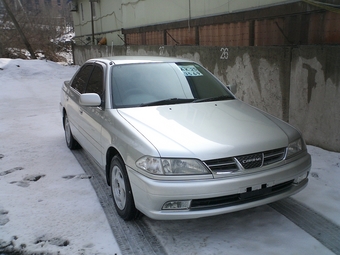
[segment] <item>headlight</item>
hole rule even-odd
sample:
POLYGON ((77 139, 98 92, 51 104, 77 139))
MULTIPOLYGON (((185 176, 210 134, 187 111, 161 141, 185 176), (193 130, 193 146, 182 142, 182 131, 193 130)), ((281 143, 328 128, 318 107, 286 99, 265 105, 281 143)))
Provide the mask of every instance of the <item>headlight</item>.
POLYGON ((163 175, 191 175, 208 174, 210 173, 201 161, 193 159, 176 159, 158 158, 146 156, 140 159, 136 162, 136 166, 147 172, 152 174, 163 175))
POLYGON ((160 159, 158 158, 151 157, 145 156, 138 160, 137 159, 136 165, 143 170, 152 174, 156 174, 161 175, 163 174, 163 171, 161 166, 160 159))
POLYGON ((162 164, 165 176, 166 175, 188 175, 201 174, 205 174, 209 173, 205 166, 198 160, 188 159, 162 159, 162 164))
POLYGON ((288 158, 302 151, 303 149, 304 142, 303 142, 302 138, 299 139, 289 144, 287 148, 287 155, 286 157, 288 158))

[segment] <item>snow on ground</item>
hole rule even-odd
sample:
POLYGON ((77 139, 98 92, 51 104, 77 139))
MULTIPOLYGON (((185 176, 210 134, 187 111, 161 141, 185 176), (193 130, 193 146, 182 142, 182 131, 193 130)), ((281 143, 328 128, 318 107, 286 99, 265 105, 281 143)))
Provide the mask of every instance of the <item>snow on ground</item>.
POLYGON ((45 252, 67 254, 121 254, 119 250, 105 216, 94 191, 87 177, 72 154, 65 146, 64 136, 59 108, 59 98, 61 85, 64 80, 71 77, 76 72, 76 67, 65 67, 52 62, 48 62, 40 60, 19 60, 0 59, 0 179, 0 247, 13 241, 17 247, 24 247, 27 251, 45 252))
POLYGON ((267 205, 246 210, 207 218, 181 221, 168 221, 160 223, 156 221, 147 219, 147 221, 160 241, 163 245, 168 254, 203 255, 299 255, 329 255, 333 253, 326 248, 307 233, 269 206, 267 205))
MULTIPOLYGON (((121 254, 103 211, 87 176, 65 144, 59 107, 59 98, 61 85, 64 80, 70 79, 78 68, 73 66, 63 66, 52 62, 40 60, 20 60, 0 59, 0 249, 8 245, 31 252, 49 254, 77 254, 90 255, 121 254)), ((229 254, 333 254, 328 249, 284 217, 268 206, 256 208, 221 216, 195 220, 181 221, 154 221, 146 218, 147 223, 158 237, 169 254, 224 254, 227 248, 229 254)), ((340 178, 340 153, 329 152, 309 145, 308 150, 312 155, 313 166, 310 177, 310 182, 306 189, 293 197, 301 202, 340 226, 339 182, 340 178)))
POLYGON ((308 150, 312 157, 312 169, 309 178, 309 184, 304 191, 292 196, 301 203, 309 207, 326 218, 340 226, 340 184, 339 186, 340 178, 340 153, 326 151, 317 147, 308 146, 308 150))

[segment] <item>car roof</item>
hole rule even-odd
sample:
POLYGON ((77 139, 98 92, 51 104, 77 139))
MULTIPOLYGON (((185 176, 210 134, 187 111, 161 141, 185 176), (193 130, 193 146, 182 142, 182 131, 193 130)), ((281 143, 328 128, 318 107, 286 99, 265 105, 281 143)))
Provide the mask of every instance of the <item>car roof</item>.
POLYGON ((116 65, 126 64, 141 63, 164 62, 162 63, 181 62, 194 62, 191 60, 185 59, 172 57, 152 56, 114 56, 112 57, 106 57, 89 59, 89 60, 85 62, 103 62, 107 64, 116 65))

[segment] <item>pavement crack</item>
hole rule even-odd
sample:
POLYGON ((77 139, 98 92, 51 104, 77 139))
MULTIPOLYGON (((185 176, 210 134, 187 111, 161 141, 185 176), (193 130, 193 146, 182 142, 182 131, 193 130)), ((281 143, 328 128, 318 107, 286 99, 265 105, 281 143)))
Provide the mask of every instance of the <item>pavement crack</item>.
POLYGON ((0 172, 0 176, 4 176, 14 172, 17 171, 25 169, 22 167, 16 167, 2 172, 0 172))
POLYGON ((22 187, 26 187, 30 186, 30 182, 36 182, 42 178, 42 177, 46 177, 45 176, 44 174, 39 174, 37 175, 31 175, 27 176, 21 181, 13 181, 9 183, 12 184, 16 184, 18 186, 22 187))
POLYGON ((34 242, 34 244, 38 244, 42 247, 47 243, 53 245, 61 247, 65 247, 69 245, 70 243, 70 241, 62 238, 56 237, 52 238, 48 238, 45 236, 43 236, 39 238, 34 242))
POLYGON ((63 176, 61 177, 68 180, 71 179, 89 179, 93 177, 90 175, 84 174, 80 174, 78 175, 69 175, 63 176))
POLYGON ((35 182, 39 180, 43 177, 45 177, 45 176, 44 174, 41 174, 37 175, 31 175, 27 176, 22 180, 27 181, 33 181, 35 182))
POLYGON ((8 217, 8 215, 9 211, 2 209, 0 209, 0 226, 4 226, 5 225, 10 221, 8 217))

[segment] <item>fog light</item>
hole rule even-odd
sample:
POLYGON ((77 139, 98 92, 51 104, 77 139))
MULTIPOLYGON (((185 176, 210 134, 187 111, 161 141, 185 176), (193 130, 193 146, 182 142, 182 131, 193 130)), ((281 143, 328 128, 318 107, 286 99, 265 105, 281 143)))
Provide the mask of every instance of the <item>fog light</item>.
POLYGON ((310 172, 307 172, 298 177, 294 180, 294 183, 299 183, 308 177, 308 173, 310 172))
POLYGON ((164 204, 162 208, 164 210, 182 210, 189 209, 191 201, 189 200, 185 201, 169 201, 164 204))

